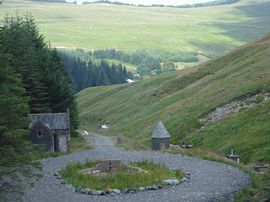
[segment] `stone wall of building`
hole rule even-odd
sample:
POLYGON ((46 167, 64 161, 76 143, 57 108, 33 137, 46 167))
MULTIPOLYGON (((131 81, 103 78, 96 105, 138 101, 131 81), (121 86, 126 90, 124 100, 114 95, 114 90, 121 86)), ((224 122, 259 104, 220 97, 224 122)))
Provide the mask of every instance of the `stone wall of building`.
POLYGON ((169 138, 152 138, 152 150, 159 150, 168 149, 170 146, 169 142, 169 138))
POLYGON ((43 124, 38 122, 39 123, 34 124, 31 129, 28 138, 30 140, 35 144, 38 144, 45 145, 46 149, 49 151, 54 151, 54 142, 53 135, 49 128, 43 124))
POLYGON ((58 136, 59 146, 59 151, 65 153, 69 152, 68 151, 68 140, 66 135, 60 135, 58 136))

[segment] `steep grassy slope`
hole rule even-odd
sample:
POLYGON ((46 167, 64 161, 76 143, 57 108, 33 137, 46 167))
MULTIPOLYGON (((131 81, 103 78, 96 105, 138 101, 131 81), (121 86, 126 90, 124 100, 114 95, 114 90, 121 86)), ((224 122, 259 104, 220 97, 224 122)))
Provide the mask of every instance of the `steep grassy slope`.
POLYGON ((89 49, 111 48, 122 49, 128 51, 132 51, 136 49, 161 50, 183 52, 187 51, 192 52, 202 51, 204 55, 221 54, 225 51, 239 46, 248 41, 262 36, 270 31, 270 0, 243 0, 235 4, 211 7, 185 9, 163 8, 146 8, 126 6, 119 6, 108 4, 95 4, 87 5, 65 4, 45 3, 20 0, 4 0, 0 7, 0 17, 3 18, 6 13, 19 14, 31 13, 36 20, 40 30, 53 45, 59 47, 73 47, 89 49))
POLYGON ((270 34, 266 37, 253 43, 249 44, 222 57, 205 63, 193 68, 163 75, 132 84, 119 85, 86 89, 78 94, 79 114, 82 127, 92 131, 99 129, 99 124, 108 123, 111 125, 110 134, 120 133, 125 141, 135 147, 150 147, 150 136, 155 124, 159 119, 163 120, 171 135, 173 143, 178 143, 180 139, 185 138, 196 146, 213 150, 227 154, 232 147, 240 154, 242 155, 245 162, 260 161, 265 161, 269 162, 270 148, 269 140, 270 138, 270 104, 266 102, 262 102, 257 108, 244 110, 237 114, 232 114, 227 118, 214 124, 209 124, 202 128, 198 118, 200 118, 217 107, 238 99, 242 97, 251 95, 261 91, 270 92, 270 34))

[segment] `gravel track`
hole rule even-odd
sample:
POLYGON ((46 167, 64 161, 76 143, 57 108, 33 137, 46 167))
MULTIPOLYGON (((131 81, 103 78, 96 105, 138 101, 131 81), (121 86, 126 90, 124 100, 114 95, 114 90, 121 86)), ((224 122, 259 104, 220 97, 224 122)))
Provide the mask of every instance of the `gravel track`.
POLYGON ((103 202, 111 201, 124 202, 134 202, 145 201, 149 202, 168 201, 208 201, 233 200, 234 193, 244 187, 250 185, 251 181, 249 176, 241 171, 228 165, 199 159, 197 158, 158 152, 144 151, 129 151, 122 149, 113 146, 113 141, 108 138, 98 138, 100 137, 92 134, 93 141, 96 145, 96 150, 83 151, 54 158, 45 159, 40 161, 43 165, 42 176, 38 181, 34 181, 34 187, 25 186, 25 193, 23 197, 23 201, 32 202, 84 202, 92 201, 103 202), (94 196, 76 193, 64 184, 53 175, 59 168, 64 168, 66 164, 74 162, 85 162, 88 160, 104 160, 107 159, 119 159, 125 161, 141 161, 145 159, 152 161, 155 163, 160 163, 171 169, 179 169, 186 173, 190 173, 190 178, 178 186, 171 188, 151 191, 141 192, 134 194, 125 194, 113 196, 94 196))

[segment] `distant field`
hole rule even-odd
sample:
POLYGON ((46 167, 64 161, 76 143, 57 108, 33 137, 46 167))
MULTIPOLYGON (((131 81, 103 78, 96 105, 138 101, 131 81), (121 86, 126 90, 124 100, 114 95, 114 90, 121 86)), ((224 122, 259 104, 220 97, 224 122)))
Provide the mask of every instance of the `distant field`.
POLYGON ((147 8, 124 6, 119 6, 108 4, 97 4, 85 5, 63 4, 37 3, 29 1, 19 0, 5 0, 0 7, 0 16, 2 20, 6 13, 15 15, 16 11, 20 14, 31 13, 34 17, 41 31, 53 46, 70 48, 77 47, 91 50, 105 48, 114 48, 132 51, 137 49, 196 52, 200 51, 205 55, 221 54, 228 50, 261 36, 270 31, 270 0, 244 0, 238 3, 230 5, 210 7, 186 9, 164 8, 147 8))

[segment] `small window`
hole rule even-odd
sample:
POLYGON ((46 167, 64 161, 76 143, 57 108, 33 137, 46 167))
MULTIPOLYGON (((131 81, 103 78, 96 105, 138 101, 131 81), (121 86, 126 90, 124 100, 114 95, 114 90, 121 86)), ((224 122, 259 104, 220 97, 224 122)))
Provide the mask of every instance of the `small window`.
POLYGON ((40 130, 38 133, 38 137, 41 138, 42 136, 42 134, 40 130))

